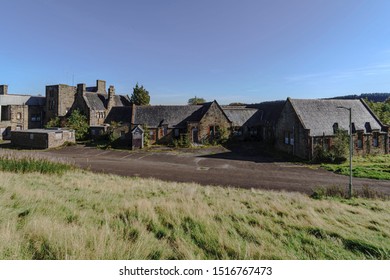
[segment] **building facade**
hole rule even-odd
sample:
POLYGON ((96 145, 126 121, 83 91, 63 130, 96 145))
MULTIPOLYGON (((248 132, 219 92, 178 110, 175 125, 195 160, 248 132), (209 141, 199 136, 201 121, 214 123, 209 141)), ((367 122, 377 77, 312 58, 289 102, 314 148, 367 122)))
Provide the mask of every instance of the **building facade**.
POLYGON ((10 139, 11 135, 11 130, 19 130, 37 128, 42 128, 44 121, 44 113, 45 99, 44 97, 27 95, 12 94, 8 94, 8 85, 0 85, 0 139, 10 139))
POLYGON ((369 108, 363 100, 328 100, 292 99, 288 98, 282 111, 276 126, 276 148, 283 151, 298 157, 311 160, 314 157, 316 148, 319 147, 329 152, 332 149, 334 137, 338 129, 349 131, 349 112, 344 108, 351 108, 352 114, 353 150, 355 155, 384 154, 389 153, 389 138, 388 127, 384 126, 369 108))

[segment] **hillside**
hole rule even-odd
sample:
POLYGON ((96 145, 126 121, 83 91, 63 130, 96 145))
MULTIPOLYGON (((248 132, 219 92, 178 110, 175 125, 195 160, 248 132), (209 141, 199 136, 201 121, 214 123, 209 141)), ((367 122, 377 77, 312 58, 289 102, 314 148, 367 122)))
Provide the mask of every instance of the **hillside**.
POLYGON ((201 186, 196 184, 170 183, 152 179, 128 178, 109 175, 101 175, 79 170, 70 170, 60 174, 18 173, 0 172, 0 259, 390 259, 390 201, 359 199, 348 200, 336 199, 315 200, 302 194, 201 186))
POLYGON ((361 98, 366 99, 373 102, 383 102, 389 98, 390 98, 390 93, 363 93, 359 95, 351 95, 341 96, 330 98, 333 99, 359 99, 361 98))

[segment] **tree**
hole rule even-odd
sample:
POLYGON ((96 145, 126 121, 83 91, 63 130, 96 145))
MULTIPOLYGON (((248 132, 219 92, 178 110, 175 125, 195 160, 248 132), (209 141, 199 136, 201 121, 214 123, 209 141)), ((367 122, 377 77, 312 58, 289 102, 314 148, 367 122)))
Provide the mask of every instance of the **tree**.
POLYGON ((138 82, 135 87, 133 89, 133 93, 130 98, 130 101, 136 105, 149 105, 150 101, 150 98, 149 93, 141 84, 141 87, 139 87, 138 82))
POLYGON ((370 108, 381 121, 383 123, 386 125, 390 124, 390 98, 383 102, 374 102, 366 100, 366 102, 369 106, 370 108))
POLYGON ((71 114, 67 120, 66 125, 68 127, 75 130, 75 136, 76 140, 83 140, 87 137, 89 130, 89 126, 87 121, 87 117, 80 112, 80 111, 76 109, 71 114))
POLYGON ((203 98, 199 98, 195 96, 194 98, 190 98, 188 101, 188 104, 191 105, 196 105, 201 104, 206 102, 207 101, 203 98))
POLYGON ((229 106, 242 106, 247 105, 245 103, 237 102, 232 102, 234 103, 230 103, 229 106))

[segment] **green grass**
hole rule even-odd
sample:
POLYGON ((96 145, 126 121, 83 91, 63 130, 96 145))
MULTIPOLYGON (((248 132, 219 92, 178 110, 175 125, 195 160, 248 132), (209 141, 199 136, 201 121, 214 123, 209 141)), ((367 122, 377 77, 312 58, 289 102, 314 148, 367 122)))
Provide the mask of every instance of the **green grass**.
MULTIPOLYGON (((354 157, 352 162, 353 168, 353 173, 352 171, 354 177, 366 178, 386 180, 390 180, 390 155, 382 155, 380 156, 354 157)), ((346 162, 342 164, 322 164, 321 166, 330 171, 341 174, 345 175, 349 175, 349 162, 346 162)))
POLYGON ((50 161, 46 159, 37 159, 31 156, 25 157, 18 157, 14 155, 0 155, 0 171, 6 171, 20 173, 27 173, 36 172, 44 174, 55 174, 60 175, 67 171, 74 169, 74 167, 68 164, 50 161))
POLYGON ((303 194, 202 186, 191 183, 170 183, 152 179, 130 178, 92 173, 73 169, 60 176, 35 173, 18 174, 0 171, 0 259, 390 259, 390 201, 356 198, 349 200, 330 198, 315 200, 303 194))

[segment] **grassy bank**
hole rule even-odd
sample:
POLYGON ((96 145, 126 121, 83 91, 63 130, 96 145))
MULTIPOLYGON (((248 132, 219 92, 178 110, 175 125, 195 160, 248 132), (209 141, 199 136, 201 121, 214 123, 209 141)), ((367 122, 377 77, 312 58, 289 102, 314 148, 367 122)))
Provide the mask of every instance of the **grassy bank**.
MULTIPOLYGON (((390 180, 390 155, 382 155, 380 156, 356 157, 353 158, 353 176, 355 177, 377 179, 386 180, 390 180)), ((346 162, 342 164, 326 164, 320 165, 330 171, 341 174, 345 175, 349 175, 349 162, 346 162)))
POLYGON ((333 199, 314 200, 305 195, 294 193, 282 193, 200 186, 196 184, 168 183, 156 180, 93 174, 85 171, 68 171, 61 176, 33 173, 18 174, 0 171, 0 259, 390 259, 390 201, 355 199, 351 200, 333 199))
POLYGON ((14 154, 5 154, 0 156, 0 171, 6 171, 20 173, 27 173, 36 172, 44 174, 55 174, 60 175, 67 171, 73 170, 75 168, 69 164, 51 161, 47 159, 41 158, 35 158, 31 156, 26 156, 28 157, 23 156, 21 157, 14 154))

